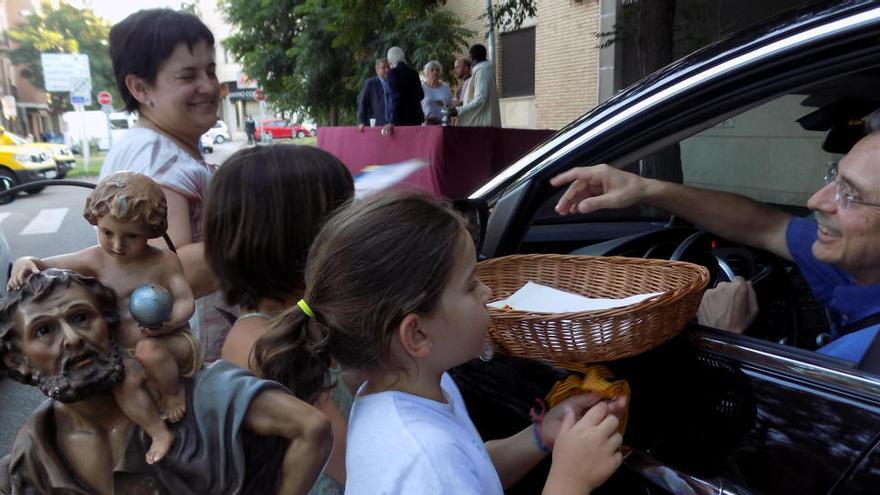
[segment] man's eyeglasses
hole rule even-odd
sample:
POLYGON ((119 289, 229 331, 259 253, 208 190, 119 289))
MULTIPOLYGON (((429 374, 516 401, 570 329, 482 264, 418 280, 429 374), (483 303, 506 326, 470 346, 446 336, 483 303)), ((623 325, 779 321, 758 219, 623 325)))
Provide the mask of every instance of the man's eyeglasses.
POLYGON ((825 183, 829 184, 836 181, 836 190, 834 198, 836 204, 847 211, 853 203, 875 208, 880 208, 880 203, 875 203, 869 202, 856 198, 846 183, 837 179, 838 171, 838 161, 833 161, 828 164, 825 176, 825 183))

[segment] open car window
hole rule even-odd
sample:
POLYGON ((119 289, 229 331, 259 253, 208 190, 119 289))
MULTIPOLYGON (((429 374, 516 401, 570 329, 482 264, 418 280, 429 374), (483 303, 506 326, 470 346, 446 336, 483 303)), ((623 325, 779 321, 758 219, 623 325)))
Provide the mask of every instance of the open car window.
MULTIPOLYGON (((806 204, 813 193, 822 187, 828 164, 839 159, 862 134, 855 122, 880 107, 880 96, 870 87, 880 87, 880 71, 869 69, 861 72, 833 78, 768 99, 734 114, 715 118, 703 126, 694 126, 694 132, 641 157, 637 149, 624 150, 625 155, 638 159, 614 164, 633 173, 702 188, 741 194, 798 216, 811 216, 806 204)), ((544 201, 532 219, 529 230, 520 247, 521 252, 550 252, 668 258, 678 251, 691 231, 687 225, 659 209, 644 204, 621 210, 604 210, 585 215, 560 216, 553 210, 564 188, 544 201), (679 225, 683 228, 677 233, 670 228, 679 225)), ((750 248, 734 245, 708 234, 686 260, 710 266, 716 249, 725 250, 735 274, 747 277, 772 269, 777 277, 759 298, 761 314, 752 335, 768 342, 812 351, 823 345, 828 326, 823 309, 814 300, 807 284, 793 264, 750 248), (781 293, 786 297, 770 297, 781 293)))

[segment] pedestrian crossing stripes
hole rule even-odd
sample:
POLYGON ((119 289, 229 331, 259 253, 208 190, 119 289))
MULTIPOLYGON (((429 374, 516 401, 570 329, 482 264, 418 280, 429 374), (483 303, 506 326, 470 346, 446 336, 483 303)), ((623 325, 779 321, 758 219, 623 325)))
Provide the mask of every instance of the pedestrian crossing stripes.
POLYGON ((0 223, 2 223, 5 219, 11 215, 11 213, 9 212, 0 212, 0 223))
POLYGON ((50 208, 41 210, 39 214, 30 221, 20 233, 20 235, 51 234, 57 232, 63 221, 68 211, 68 208, 50 208))

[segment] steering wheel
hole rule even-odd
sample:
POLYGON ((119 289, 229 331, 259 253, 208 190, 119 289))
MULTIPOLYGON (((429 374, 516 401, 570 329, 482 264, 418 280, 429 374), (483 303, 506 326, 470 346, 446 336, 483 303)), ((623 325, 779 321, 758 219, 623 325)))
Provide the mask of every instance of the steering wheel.
POLYGON ((799 322, 795 292, 787 275, 785 267, 779 258, 767 252, 733 244, 723 240, 703 230, 698 230, 682 241, 670 257, 671 260, 696 262, 710 268, 710 287, 715 287, 721 282, 732 282, 735 276, 741 276, 751 282, 757 296, 759 309, 758 317, 744 333, 783 344, 811 347, 812 342, 801 342, 798 334, 799 322))
POLYGON ((731 282, 737 274, 751 281, 756 292, 759 308, 758 317, 745 334, 776 342, 811 349, 816 347, 809 335, 802 336, 798 335, 799 317, 796 294, 782 261, 770 253, 734 244, 692 227, 676 226, 619 238, 574 250, 571 254, 602 256, 623 256, 677 260, 695 263, 707 267, 710 273, 710 288, 721 282, 731 282))

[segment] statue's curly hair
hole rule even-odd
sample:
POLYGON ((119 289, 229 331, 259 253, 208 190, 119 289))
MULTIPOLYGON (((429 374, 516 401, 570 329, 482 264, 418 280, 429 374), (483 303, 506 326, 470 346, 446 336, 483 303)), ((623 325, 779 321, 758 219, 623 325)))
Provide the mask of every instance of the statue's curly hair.
POLYGON ((83 216, 91 225, 97 225, 99 219, 108 214, 120 222, 132 222, 140 220, 144 221, 148 227, 148 238, 160 237, 167 231, 167 204, 165 196, 159 185, 146 175, 138 173, 125 171, 113 173, 99 182, 96 188, 87 196, 83 216))
POLYGON ((0 376, 8 376, 20 382, 27 380, 20 373, 6 366, 3 360, 4 354, 20 352, 19 334, 14 329, 14 317, 20 303, 27 300, 39 301, 54 293, 59 288, 67 288, 74 284, 85 288, 94 298, 97 309, 105 320, 111 340, 115 343, 120 319, 119 316, 115 291, 95 278, 84 276, 71 270, 47 269, 30 276, 19 288, 9 291, 0 305, 0 376))

